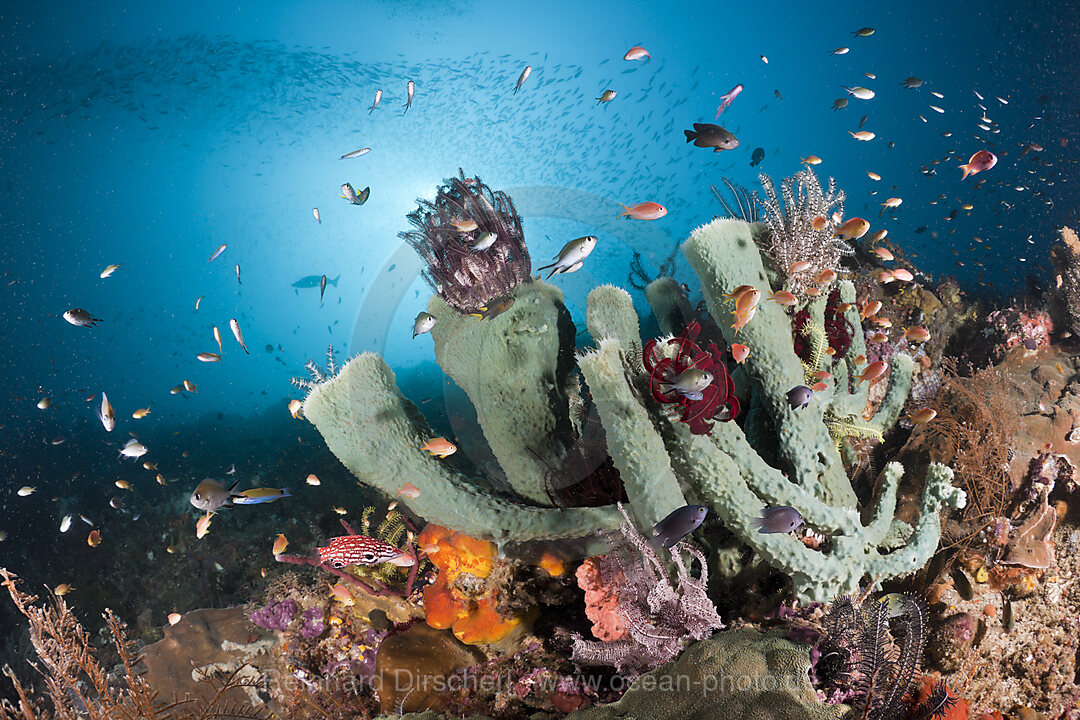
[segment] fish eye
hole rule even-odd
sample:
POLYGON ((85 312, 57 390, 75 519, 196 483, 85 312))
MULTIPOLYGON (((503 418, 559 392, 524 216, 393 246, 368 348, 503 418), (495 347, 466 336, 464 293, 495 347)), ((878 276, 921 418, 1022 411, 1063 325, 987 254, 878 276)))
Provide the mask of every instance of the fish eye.
POLYGON ((333 560, 331 564, 334 568, 338 568, 339 569, 344 567, 344 565, 343 561, 339 560, 333 560))
POLYGON ((201 494, 200 494, 196 492, 194 495, 194 496, 196 500, 200 500, 202 499, 201 494))

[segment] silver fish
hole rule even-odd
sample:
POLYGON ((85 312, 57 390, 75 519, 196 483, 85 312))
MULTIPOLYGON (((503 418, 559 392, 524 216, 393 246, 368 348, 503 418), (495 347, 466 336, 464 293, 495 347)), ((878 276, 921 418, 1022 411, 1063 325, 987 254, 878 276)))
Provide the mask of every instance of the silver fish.
POLYGON ((365 155, 371 151, 371 147, 365 147, 351 152, 344 155, 342 155, 340 159, 349 159, 365 155))
POLYGON ((413 80, 409 80, 407 84, 407 101, 404 107, 403 114, 407 113, 408 109, 412 106, 415 90, 415 85, 413 80))
POLYGON ((597 105, 610 102, 617 96, 617 91, 610 89, 606 89, 597 99, 597 105))
POLYGON ((580 269, 585 258, 592 252, 598 241, 597 236, 583 236, 567 243, 555 257, 555 262, 537 269, 541 271, 548 268, 553 268, 549 274, 548 279, 557 273, 570 273, 580 269))
POLYGON ((120 451, 120 456, 136 459, 145 455, 149 450, 135 438, 131 438, 123 445, 120 451))
POLYGON ((520 74, 513 92, 515 95, 530 75, 532 70, 532 66, 526 66, 520 74))
POLYGON ((250 354, 245 344, 239 324, 236 319, 230 319, 230 327, 234 336, 234 337, 246 354, 250 354))
POLYGON ((63 318, 72 325, 84 327, 94 327, 96 322, 100 322, 102 319, 92 317, 90 313, 84 309, 80 308, 73 308, 63 313, 63 318))
POLYGON ((242 496, 235 489, 239 483, 239 479, 234 482, 231 487, 227 488, 216 480, 207 478, 198 485, 189 498, 191 504, 201 510, 213 512, 224 506, 231 505, 234 499, 242 496))
POLYGON ((491 232, 483 232, 472 246, 473 251, 482 251, 488 249, 495 243, 498 238, 497 233, 491 232))
POLYGON ((382 89, 377 89, 374 98, 373 104, 369 108, 369 114, 375 109, 377 108, 382 98, 383 93, 382 89))
POLYGON ((661 392, 669 392, 673 390, 688 399, 694 401, 702 399, 702 391, 712 383, 714 377, 711 372, 691 367, 680 373, 669 381, 660 383, 661 392))
POLYGON ((433 328, 436 323, 436 317, 422 310, 416 317, 414 321, 412 338, 420 334, 427 333, 433 328))
POLYGON ((115 416, 114 411, 107 398, 106 394, 102 391, 102 400, 100 409, 96 411, 97 415, 107 432, 111 432, 115 427, 115 416))
POLYGON ((312 209, 312 211, 313 215, 317 222, 317 223, 321 224, 321 218, 319 209, 317 207, 312 209))

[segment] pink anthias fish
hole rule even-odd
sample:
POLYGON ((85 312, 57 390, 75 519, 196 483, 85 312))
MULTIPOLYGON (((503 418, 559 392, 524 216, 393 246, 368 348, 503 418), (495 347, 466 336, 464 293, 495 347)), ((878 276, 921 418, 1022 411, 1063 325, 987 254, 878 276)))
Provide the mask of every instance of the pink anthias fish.
POLYGON ((620 203, 626 210, 617 217, 627 216, 635 219, 646 220, 655 220, 667 215, 667 209, 658 203, 650 201, 646 201, 631 206, 627 206, 620 203))
POLYGON ((624 60, 629 61, 638 60, 645 57, 647 63, 651 58, 649 52, 644 47, 638 46, 634 46, 628 50, 624 56, 624 60))
POLYGON ((721 96, 721 103, 718 108, 715 118, 719 118, 721 114, 734 100, 743 90, 743 86, 741 83, 736 85, 727 93, 721 96))

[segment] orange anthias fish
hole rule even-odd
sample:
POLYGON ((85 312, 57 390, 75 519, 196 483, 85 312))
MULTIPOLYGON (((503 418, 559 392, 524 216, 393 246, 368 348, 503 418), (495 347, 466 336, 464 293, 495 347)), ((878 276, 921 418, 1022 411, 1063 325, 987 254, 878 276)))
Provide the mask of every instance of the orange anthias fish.
POLYGON ((844 222, 834 230, 834 237, 839 237, 845 240, 860 239, 867 233, 870 227, 870 223, 864 219, 855 217, 844 222))
POLYGON ((963 172, 962 181, 969 175, 975 174, 992 168, 996 165, 997 159, 995 154, 986 150, 979 150, 971 156, 968 163, 958 166, 963 172))
POLYGON ((814 279, 814 283, 819 284, 826 284, 830 283, 836 279, 837 274, 834 270, 826 268, 821 271, 814 279))
POLYGON ((875 248, 874 252, 881 260, 886 261, 890 261, 894 260, 894 256, 891 251, 883 247, 879 247, 875 248))
POLYGON ((420 496, 421 492, 419 488, 414 484, 410 482, 405 482, 399 489, 397 492, 398 495, 406 499, 414 499, 420 496))
POLYGON ((914 278, 913 274, 908 270, 904 268, 899 268, 892 271, 892 279, 908 282, 912 281, 914 278))
POLYGON ((797 302, 797 297, 792 293, 788 291, 781 291, 777 292, 771 293, 769 299, 782 305, 790 307, 795 305, 797 302))
POLYGON ((870 382, 882 376, 888 369, 888 363, 884 361, 875 361, 869 365, 859 377, 859 383, 865 381, 870 382))
POLYGON ((917 326, 906 329, 905 334, 905 338, 913 342, 927 342, 930 338, 930 333, 925 327, 917 326))
POLYGON ((788 269, 790 273, 798 273, 803 272, 807 270, 811 267, 811 263, 809 261, 803 260, 791 264, 788 269))
POLYGON ((737 333, 752 320, 756 312, 757 307, 754 305, 742 313, 738 312, 734 313, 736 321, 731 327, 734 328, 736 333, 737 333))
POLYGON ((871 317, 881 310, 882 306, 882 302, 877 300, 866 303, 860 311, 860 317, 864 319, 871 317))
POLYGON ((823 230, 828 224, 828 220, 823 216, 820 215, 815 217, 812 221, 812 228, 817 231, 823 230))
POLYGON ((744 314, 748 311, 755 309, 760 301, 761 292, 755 288, 751 289, 740 294, 736 299, 736 305, 734 313, 737 315, 744 314))
POLYGON ((438 437, 430 440, 420 447, 422 450, 426 450, 433 456, 438 456, 444 459, 457 451, 456 446, 443 437, 438 437))
POLYGON ((635 219, 646 220, 655 220, 665 216, 668 210, 657 202, 647 201, 628 206, 619 203, 627 210, 616 217, 628 216, 635 219))
POLYGON ((740 285, 730 293, 723 296, 727 301, 737 301, 743 294, 756 289, 751 285, 740 285))
POLYGON ((634 46, 628 50, 624 56, 624 60, 629 61, 638 60, 644 57, 647 63, 652 59, 648 51, 644 48, 640 46, 634 46))
POLYGON ((205 515, 198 520, 196 526, 196 536, 198 540, 205 536, 208 531, 213 516, 213 512, 207 511, 205 515))
POLYGON ((748 346, 741 344, 735 343, 731 345, 731 351, 733 360, 738 364, 742 364, 746 360, 750 353, 750 349, 748 346))
POLYGON ((888 335, 883 332, 879 331, 870 335, 867 340, 871 343, 883 343, 888 341, 888 335))

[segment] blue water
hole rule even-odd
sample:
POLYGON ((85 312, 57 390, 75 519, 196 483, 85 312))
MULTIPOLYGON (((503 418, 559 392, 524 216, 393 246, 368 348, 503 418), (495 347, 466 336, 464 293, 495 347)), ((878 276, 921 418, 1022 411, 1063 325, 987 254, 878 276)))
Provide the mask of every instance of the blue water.
MULTIPOLYGON (((1077 142, 1076 10, 1048 2, 867 3, 459 2, 51 3, 0 8, 0 196, 5 410, 0 433, 5 479, 0 487, 0 562, 16 566, 35 554, 29 540, 54 531, 60 515, 90 505, 101 519, 120 475, 151 486, 128 502, 179 516, 190 533, 186 495, 198 477, 236 467, 267 482, 298 483, 275 474, 289 456, 332 463, 311 426, 289 419, 285 407, 306 359, 378 349, 418 395, 442 393, 429 337, 410 339, 412 319, 430 297, 415 255, 398 237, 408 211, 460 168, 515 198, 536 267, 576 235, 597 234, 601 242, 582 272, 556 279, 576 320, 583 321, 585 294, 601 281, 626 285, 633 250, 653 274, 693 228, 723 213, 709 188, 723 177, 756 188, 758 169, 778 179, 795 173, 805 155, 820 155, 819 177, 834 177, 847 194, 847 214, 871 218, 928 274, 955 274, 967 291, 991 296, 1023 290, 1028 273, 1048 282, 1047 252, 1058 226, 1075 221, 1077 142), (683 129, 714 119, 719 96, 738 83, 746 88, 718 121, 740 138, 740 148, 717 154, 685 144, 683 129), (113 459, 128 432, 137 432, 174 486, 159 490, 145 470, 113 459), (654 223, 616 219, 617 204, 658 200, 671 212, 654 223), (961 182, 958 164, 985 147, 1001 158, 993 171, 961 182), (106 390, 118 416, 117 431, 105 434, 85 397, 106 390), (832 111, 846 84, 871 87, 878 97, 832 111), (70 307, 84 307, 103 321, 94 329, 72 327, 60 317, 70 307), (290 287, 303 275, 341 276, 320 303, 319 290, 290 287), (343 181, 372 191, 364 207, 351 206, 336 196, 343 181), (200 364, 195 353, 217 350, 212 327, 223 333, 224 361, 200 364), (229 318, 237 318, 252 354, 245 355, 230 336, 229 318), (641 44, 653 54, 649 63, 623 61, 627 48, 641 44), (403 115, 405 83, 416 81, 416 103, 403 115), (879 219, 880 202, 902 196, 904 205, 879 219), (977 91, 997 133, 982 131, 977 91), (874 141, 852 140, 863 114, 874 141), (534 70, 518 94, 511 92, 524 65, 534 70), (926 81, 919 90, 900 87, 911 74, 926 81), (748 166, 755 147, 766 150, 759 169, 748 166), (199 392, 169 395, 186 378, 199 392), (373 148, 364 158, 338 159, 361 146, 373 148), (949 212, 970 201, 975 209, 945 221, 949 212), (619 95, 599 107, 595 99, 609 87, 619 95), (376 112, 366 112, 378 87, 385 93, 376 112), (40 490, 26 499, 14 492, 27 483, 40 490), (153 414, 135 422, 129 414, 149 405, 153 414), (99 279, 102 268, 121 262, 113 277, 99 279), (870 38, 852 36, 863 25, 877 28, 870 38), (45 412, 34 405, 46 395, 55 403, 45 412)), ((82 536, 47 541, 53 557, 82 542, 82 536)), ((686 265, 677 257, 676 278, 695 285, 686 265)))

